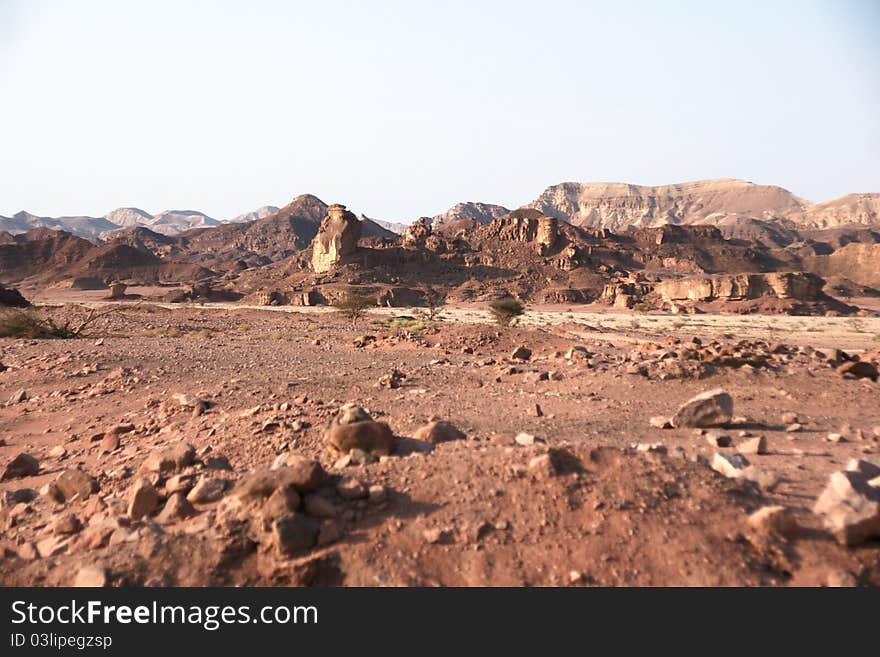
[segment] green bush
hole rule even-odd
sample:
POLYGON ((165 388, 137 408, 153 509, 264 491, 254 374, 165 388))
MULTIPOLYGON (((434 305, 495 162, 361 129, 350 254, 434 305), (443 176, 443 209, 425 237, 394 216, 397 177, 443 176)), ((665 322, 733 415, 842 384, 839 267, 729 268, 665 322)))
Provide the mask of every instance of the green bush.
POLYGON ((525 311, 523 304, 517 300, 511 297, 505 297, 491 302, 490 307, 490 311, 493 317, 498 324, 506 327, 511 326, 517 322, 519 317, 523 315, 525 311))

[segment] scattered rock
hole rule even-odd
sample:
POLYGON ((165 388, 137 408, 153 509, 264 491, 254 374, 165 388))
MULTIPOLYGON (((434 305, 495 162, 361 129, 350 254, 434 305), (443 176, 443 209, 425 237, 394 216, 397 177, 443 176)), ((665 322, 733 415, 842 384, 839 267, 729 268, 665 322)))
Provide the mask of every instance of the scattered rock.
POLYGON ((843 364, 837 368, 837 372, 843 376, 847 376, 859 379, 862 378, 868 378, 874 381, 878 381, 878 369, 874 364, 867 361, 859 360, 857 361, 850 361, 843 364))
POLYGON ((56 495, 56 501, 63 502, 69 502, 75 499, 83 500, 87 499, 91 495, 98 492, 99 488, 97 480, 92 476, 78 468, 71 468, 63 472, 56 480, 53 485, 53 491, 56 495))
POLYGON ((672 424, 669 417, 664 416, 654 416, 649 419, 650 426, 660 429, 668 429, 672 428, 672 424))
POLYGON ((672 427, 683 427, 706 428, 726 425, 731 422, 733 411, 733 401, 730 395, 722 389, 718 388, 700 394, 694 397, 681 406, 671 420, 672 427))
POLYGON ((190 517, 196 514, 196 511, 183 492, 177 492, 170 495, 163 508, 157 517, 158 521, 164 523, 172 522, 190 517))
POLYGON ((11 405, 23 402, 28 400, 29 396, 26 390, 20 389, 12 394, 7 403, 11 405))
POLYGON ((416 430, 413 435, 413 438, 433 444, 456 440, 462 440, 466 438, 466 435, 449 422, 440 420, 441 421, 432 421, 416 430))
POLYGON ((40 466, 38 460, 29 454, 25 453, 20 453, 11 460, 6 466, 0 479, 2 481, 33 476, 39 473, 40 466))
POLYGON ((520 346, 515 349, 511 355, 511 359, 517 360, 521 360, 525 361, 530 359, 532 355, 532 350, 524 346, 520 346))
POLYGON ((106 569, 102 567, 94 565, 89 565, 79 568, 73 584, 74 587, 92 587, 97 588, 106 587, 108 580, 108 575, 106 569))
POLYGON ((758 436, 742 442, 737 447, 737 451, 743 454, 756 455, 765 455, 767 452, 767 443, 765 437, 761 436, 758 436))
POLYGON ((142 478, 135 483, 129 494, 129 500, 127 508, 127 515, 133 519, 139 519, 153 513, 158 506, 160 497, 154 486, 148 479, 142 478))
POLYGON ((219 501, 224 495, 229 483, 227 480, 218 478, 206 477, 199 480, 186 496, 187 500, 195 504, 207 504, 219 501))
POLYGON ((355 500, 367 497, 368 493, 367 488, 358 480, 353 477, 345 477, 336 485, 336 491, 339 496, 346 500, 355 500))
POLYGON ((706 433, 705 437, 707 441, 711 446, 721 448, 729 447, 731 443, 731 438, 728 434, 716 431, 710 431, 706 433))
POLYGON ((324 435, 324 441, 330 447, 341 453, 346 453, 354 449, 359 449, 374 455, 390 455, 394 448, 394 436, 388 425, 383 422, 361 421, 350 424, 343 424, 329 428, 324 435))
POLYGON ((728 477, 735 478, 741 476, 743 471, 749 466, 748 460, 740 454, 731 454, 723 452, 716 452, 711 463, 711 468, 728 477))
POLYGON ((272 534, 275 547, 282 555, 293 555, 307 551, 315 546, 320 529, 320 523, 302 513, 293 512, 284 515, 272 522, 272 534))
POLYGON ((144 469, 148 471, 163 473, 176 472, 192 464, 195 458, 195 449, 191 444, 185 443, 179 443, 151 453, 144 462, 144 469))
POLYGON ((832 474, 826 487, 817 500, 812 511, 822 517, 825 526, 841 544, 852 546, 860 545, 870 538, 880 536, 880 490, 868 484, 868 478, 860 471, 839 471, 832 474))
POLYGON ((749 516, 748 521, 749 525, 754 529, 767 534, 775 534, 787 538, 793 537, 798 532, 799 527, 793 514, 790 509, 779 505, 772 505, 763 507, 754 512, 749 516))

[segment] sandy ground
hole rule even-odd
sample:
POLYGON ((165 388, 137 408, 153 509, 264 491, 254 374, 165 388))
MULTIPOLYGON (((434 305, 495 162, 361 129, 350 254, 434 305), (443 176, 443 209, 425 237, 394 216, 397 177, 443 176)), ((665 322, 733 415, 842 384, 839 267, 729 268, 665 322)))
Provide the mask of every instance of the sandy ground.
MULTIPOLYGON (((322 308, 162 307, 137 305, 101 318, 88 340, 1 340, 0 403, 24 389, 28 399, 0 407, 0 465, 24 451, 39 459, 38 474, 0 483, 3 494, 44 488, 66 470, 78 467, 97 479, 99 493, 58 505, 40 494, 26 502, 5 498, 2 581, 12 584, 63 585, 72 583, 83 565, 97 565, 112 585, 297 584, 398 585, 754 585, 880 583, 878 544, 845 549, 821 531, 821 522, 810 510, 831 472, 844 468, 851 458, 876 456, 880 410, 876 382, 843 378, 812 349, 877 350, 880 320, 722 315, 675 316, 546 309, 530 311, 517 328, 499 329, 480 308, 446 308, 439 323, 424 321, 417 309, 376 309, 356 325, 322 308), (181 471, 194 479, 223 478, 231 486, 290 451, 320 461, 331 482, 319 491, 332 505, 321 521, 320 545, 297 555, 281 555, 267 535, 230 530, 225 501, 197 504, 188 519, 159 519, 171 491, 168 476, 149 475, 161 498, 152 518, 128 519, 127 504, 151 452, 185 441, 196 447, 197 461, 181 471), (346 401, 359 404, 399 436, 399 454, 363 465, 341 465, 324 449, 324 425, 346 401), (647 422, 652 416, 668 416, 692 395, 721 386, 734 397, 735 423, 723 430, 734 444, 721 450, 693 429, 657 429, 647 422), (727 345, 753 336, 794 346, 789 355, 772 357, 767 365, 717 364, 697 373, 667 367, 693 336, 727 345), (731 452, 754 435, 767 438, 767 454, 747 458, 779 481, 771 490, 718 474, 707 465, 717 451, 731 452), (749 512, 769 503, 790 507, 804 529, 795 541, 754 535, 746 523, 749 512), (427 450, 411 436, 431 417, 448 420, 468 436, 427 450), (347 476, 383 490, 381 499, 343 499, 333 486, 347 476), (642 374, 632 372, 634 350, 654 347, 666 354, 642 374), (180 392, 208 402, 200 415, 174 401, 180 392), (120 425, 131 425, 111 451, 101 449, 106 435, 120 425), (58 530, 59 521, 72 513, 85 528, 71 534, 58 530), (564 355, 572 345, 589 349, 590 360, 569 360, 564 355), (635 445, 661 443, 666 454, 636 452, 635 445), (387 387, 380 381, 395 370, 403 374, 399 387, 387 387), (526 361, 510 357, 520 344, 533 350, 526 361), (548 474, 535 459, 549 453, 555 463, 548 474), (222 455, 232 469, 216 471, 209 461, 222 455), (795 414, 802 429, 790 433, 786 413, 795 414), (523 431, 537 438, 524 446, 513 439, 523 431), (841 433, 843 441, 829 442, 828 433, 841 433)), ((75 310, 47 309, 59 318, 75 310)), ((745 349, 764 354, 768 345, 745 349)))

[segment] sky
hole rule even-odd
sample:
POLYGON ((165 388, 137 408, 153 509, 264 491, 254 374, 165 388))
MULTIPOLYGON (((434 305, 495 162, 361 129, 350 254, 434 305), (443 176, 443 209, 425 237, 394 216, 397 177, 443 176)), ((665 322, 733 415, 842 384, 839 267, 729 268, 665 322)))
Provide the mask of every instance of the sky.
POLYGON ((546 186, 565 181, 617 181, 649 185, 727 177, 780 186, 814 202, 853 192, 880 192, 880 0, 778 1, 534 1, 241 1, 0 0, 0 216, 24 209, 39 215, 102 215, 117 207, 136 206, 155 214, 166 209, 197 209, 222 220, 267 204, 283 206, 300 193, 311 193, 374 218, 399 221, 437 214, 459 201, 482 201, 516 207, 537 197, 546 186))

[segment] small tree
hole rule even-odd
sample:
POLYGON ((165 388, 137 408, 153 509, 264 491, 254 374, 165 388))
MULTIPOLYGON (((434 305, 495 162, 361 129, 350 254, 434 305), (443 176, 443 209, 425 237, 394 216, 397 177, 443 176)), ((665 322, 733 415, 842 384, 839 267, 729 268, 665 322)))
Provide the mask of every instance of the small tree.
POLYGON ((333 306, 350 319, 353 325, 366 313, 369 308, 376 305, 375 300, 368 297, 349 294, 334 302, 333 306))
POLYGON ((490 307, 490 311, 498 324, 507 327, 514 325, 520 316, 524 314, 525 309, 522 303, 511 297, 505 297, 491 302, 490 307))
POLYGON ((442 308, 445 304, 445 294, 432 287, 428 287, 423 290, 423 297, 426 309, 422 314, 425 319, 432 322, 438 320, 442 312, 442 308))

